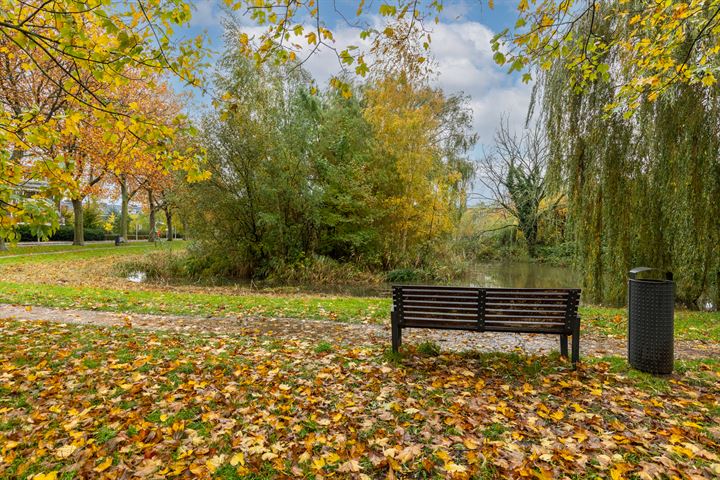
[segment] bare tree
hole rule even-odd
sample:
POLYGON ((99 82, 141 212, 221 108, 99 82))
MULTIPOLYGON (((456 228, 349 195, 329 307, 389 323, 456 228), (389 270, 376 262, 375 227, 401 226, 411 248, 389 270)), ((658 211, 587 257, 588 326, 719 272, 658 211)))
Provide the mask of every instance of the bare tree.
POLYGON ((529 254, 534 257, 538 239, 538 229, 541 218, 556 207, 563 197, 559 195, 552 197, 546 176, 549 157, 548 145, 542 128, 538 125, 525 130, 520 134, 510 131, 508 120, 504 117, 494 137, 495 146, 490 153, 484 152, 483 158, 478 161, 477 176, 485 191, 478 194, 481 198, 502 208, 517 220, 517 226, 526 239, 529 254))

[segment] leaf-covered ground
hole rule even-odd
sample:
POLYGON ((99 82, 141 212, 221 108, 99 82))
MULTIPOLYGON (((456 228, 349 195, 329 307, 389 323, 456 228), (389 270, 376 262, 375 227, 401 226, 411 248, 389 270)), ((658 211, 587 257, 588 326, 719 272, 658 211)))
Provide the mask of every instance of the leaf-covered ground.
POLYGON ((106 328, 8 320, 0 322, 0 478, 363 478, 718 478, 720 474, 720 364, 716 361, 682 363, 674 377, 658 378, 627 371, 622 360, 591 361, 575 371, 555 356, 539 358, 511 355, 443 354, 435 356, 410 348, 401 359, 389 357, 383 345, 359 339, 355 344, 337 344, 298 337, 271 338, 250 332, 242 336, 159 333, 126 328, 106 328))

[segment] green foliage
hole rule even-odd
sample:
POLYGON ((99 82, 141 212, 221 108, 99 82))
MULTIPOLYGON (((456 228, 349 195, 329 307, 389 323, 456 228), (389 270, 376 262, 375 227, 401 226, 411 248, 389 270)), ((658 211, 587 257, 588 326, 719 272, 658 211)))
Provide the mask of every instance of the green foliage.
POLYGON ((85 233, 85 240, 89 240, 87 232, 92 229, 103 229, 104 217, 102 210, 97 202, 91 201, 83 205, 83 222, 85 233))
MULTIPOLYGON (((413 136, 400 121, 398 131, 408 138, 401 148, 388 152, 389 132, 379 133, 378 112, 368 116, 369 101, 362 95, 370 89, 358 89, 350 99, 334 91, 313 95, 313 84, 301 69, 257 68, 233 50, 224 55, 214 82, 223 99, 217 103, 217 111, 203 118, 203 143, 207 150, 207 168, 212 174, 211 181, 185 186, 177 201, 198 243, 186 268, 191 275, 210 276, 251 277, 277 283, 315 282, 326 284, 364 277, 367 282, 377 282, 377 278, 364 272, 410 264, 423 268, 461 211, 471 169, 465 155, 475 139, 466 132, 471 118, 465 113, 463 98, 447 98, 439 91, 404 84, 398 101, 406 111, 421 118, 414 126, 423 132, 413 136), (398 189, 404 178, 399 171, 412 171, 411 151, 424 152, 421 160, 428 172, 418 172, 414 181, 398 189), (425 192, 415 205, 411 192, 425 192), (423 227, 412 230, 413 221, 423 227)), ((389 79, 383 94, 394 97, 389 79)))
MULTIPOLYGON (((60 227, 48 237, 44 239, 51 241, 72 241, 74 238, 74 227, 65 225, 60 227)), ((16 229, 17 241, 32 242, 38 241, 38 238, 35 234, 33 229, 28 225, 21 225, 16 229)), ((95 228, 86 228, 84 231, 84 236, 86 241, 100 241, 105 240, 105 234, 104 230, 95 228)))
MULTIPOLYGON (((584 268, 584 282, 588 297, 596 301, 624 302, 627 271, 634 266, 645 265, 674 271, 677 282, 677 299, 689 306, 698 307, 706 299, 720 300, 720 222, 720 165, 718 158, 720 135, 716 120, 720 114, 719 90, 708 90, 698 85, 671 85, 663 96, 653 101, 643 96, 632 117, 608 112, 603 106, 615 96, 614 86, 600 81, 593 82, 583 93, 575 93, 569 87, 565 63, 557 61, 544 77, 542 102, 543 116, 551 142, 553 175, 566 186, 568 194, 568 234, 576 243, 579 262, 584 268)), ((622 83, 619 71, 611 71, 613 83, 622 83)), ((611 51, 602 58, 610 64, 617 59, 611 51)), ((600 31, 608 26, 601 22, 595 26, 600 31)))
POLYGON ((416 269, 410 268, 403 268, 399 269, 392 270, 386 273, 386 278, 387 282, 392 283, 407 283, 412 282, 419 281, 425 277, 422 272, 416 269))
POLYGON ((315 351, 317 353, 322 353, 331 352, 333 349, 333 345, 330 343, 326 341, 322 341, 316 346, 315 351))

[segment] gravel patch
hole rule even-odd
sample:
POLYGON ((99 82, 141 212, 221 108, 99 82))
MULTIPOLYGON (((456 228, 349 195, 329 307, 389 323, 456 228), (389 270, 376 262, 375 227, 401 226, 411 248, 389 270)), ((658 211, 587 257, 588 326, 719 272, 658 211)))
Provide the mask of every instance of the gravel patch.
MULTIPOLYGON (((66 323, 108 326, 117 326, 178 332, 198 332, 222 335, 265 335, 280 338, 299 338, 318 342, 325 341, 359 345, 382 342, 390 344, 390 330, 389 325, 374 325, 285 318, 227 317, 196 317, 122 313, 23 306, 0 304, 0 317, 29 321, 39 320, 66 323)), ((519 352, 534 354, 546 354, 559 350, 559 337, 552 335, 495 333, 489 332, 481 333, 449 331, 409 329, 403 331, 403 344, 416 344, 428 341, 436 342, 444 351, 519 352)), ((597 337, 582 335, 581 340, 581 356, 626 356, 626 342, 625 338, 597 337)), ((720 358, 720 343, 697 341, 675 341, 675 359, 720 358)))

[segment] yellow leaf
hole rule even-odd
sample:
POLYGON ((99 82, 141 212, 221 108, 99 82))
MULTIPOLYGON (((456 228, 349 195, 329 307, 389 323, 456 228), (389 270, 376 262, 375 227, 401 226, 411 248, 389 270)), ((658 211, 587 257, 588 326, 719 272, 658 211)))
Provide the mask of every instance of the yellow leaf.
POLYGON ((39 473, 32 477, 32 480, 56 480, 57 478, 57 471, 51 471, 53 472, 45 473, 39 473))
POLYGON ((55 456, 61 459, 69 458, 68 457, 70 456, 75 452, 76 448, 74 445, 66 445, 56 449, 55 456))
POLYGON ((223 464, 225 457, 225 455, 217 455, 206 461, 205 465, 210 472, 213 473, 223 464))
POLYGON ((463 440, 463 445, 470 450, 474 450, 478 448, 478 443, 473 439, 471 438, 467 438, 463 440))
POLYGON ((444 465, 445 470, 449 473, 461 473, 466 472, 467 468, 464 466, 456 464, 453 462, 449 462, 444 465))
POLYGON ((112 457, 106 457, 105 460, 98 465, 93 469, 93 471, 98 472, 102 472, 109 468, 112 465, 113 461, 112 457))
POLYGON ((246 465, 245 464, 244 453, 240 452, 232 456, 230 460, 230 464, 233 466, 237 466, 238 464, 242 466, 246 465))
POLYGON ((326 464, 324 458, 320 457, 318 458, 314 458, 312 461, 312 468, 318 470, 322 469, 325 465, 326 464))

